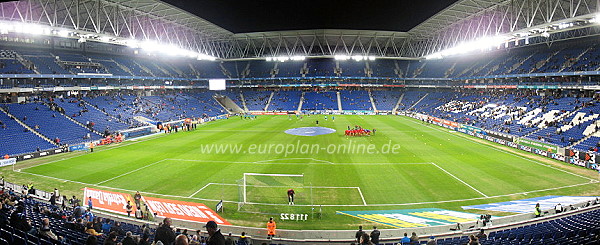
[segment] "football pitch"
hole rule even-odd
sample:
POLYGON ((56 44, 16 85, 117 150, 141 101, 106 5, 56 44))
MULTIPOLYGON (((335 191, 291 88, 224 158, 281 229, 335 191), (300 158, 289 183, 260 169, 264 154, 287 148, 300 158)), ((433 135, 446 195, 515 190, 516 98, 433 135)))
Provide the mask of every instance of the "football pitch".
POLYGON ((82 196, 81 188, 87 187, 133 193, 138 190, 144 195, 203 203, 213 208, 220 199, 225 202, 225 212, 221 215, 232 224, 262 227, 268 218, 283 213, 310 214, 308 221, 290 221, 277 224, 283 229, 352 229, 359 224, 369 225, 364 221, 341 215, 336 215, 334 211, 351 210, 380 210, 436 207, 460 211, 462 206, 550 195, 599 195, 597 172, 532 155, 405 117, 395 116, 335 116, 335 121, 325 119, 323 115, 313 115, 302 118, 283 116, 259 116, 254 120, 235 117, 198 126, 194 131, 158 135, 126 142, 122 144, 96 148, 94 153, 82 152, 64 154, 18 163, 13 172, 11 166, 3 169, 6 180, 18 183, 33 182, 38 188, 50 190, 58 186, 65 194, 82 196), (335 133, 312 136, 302 136, 286 134, 287 129, 317 126, 316 119, 321 127, 336 129, 335 133), (343 131, 356 125, 377 131, 373 136, 345 137, 343 131), (245 191, 240 183, 245 173, 292 175, 303 175, 295 178, 277 177, 248 178, 245 191), (297 191, 295 206, 288 206, 286 190, 292 187, 297 191), (237 204, 245 199, 246 198, 243 207, 237 204))

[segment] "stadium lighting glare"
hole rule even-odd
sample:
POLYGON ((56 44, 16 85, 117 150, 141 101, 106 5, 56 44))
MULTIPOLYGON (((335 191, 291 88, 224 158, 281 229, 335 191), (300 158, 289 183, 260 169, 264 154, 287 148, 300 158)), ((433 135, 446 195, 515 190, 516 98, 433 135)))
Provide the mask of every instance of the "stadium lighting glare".
POLYGON ((84 43, 88 41, 93 41, 123 45, 133 48, 135 53, 139 53, 140 49, 149 54, 154 54, 159 53, 172 56, 177 56, 207 60, 215 60, 218 58, 203 54, 173 45, 161 44, 151 40, 140 41, 133 39, 123 39, 115 36, 107 35, 102 35, 94 33, 51 27, 50 26, 21 22, 0 22, 0 34, 19 33, 34 35, 39 35, 56 36, 66 38, 74 38, 80 43, 84 43))
POLYGON ((291 60, 292 61, 301 61, 306 59, 306 57, 304 56, 279 56, 275 57, 266 57, 265 59, 266 61, 275 62, 283 62, 291 60))
POLYGON ((431 54, 424 57, 427 59, 440 59, 445 57, 450 56, 468 53, 475 51, 484 51, 489 50, 502 44, 509 39, 503 36, 494 36, 492 37, 483 37, 473 41, 467 42, 462 43, 454 47, 431 54))
POLYGON ((215 61, 216 59, 217 58, 209 55, 203 54, 198 54, 197 59, 198 60, 204 60, 215 61))
POLYGON ((347 55, 335 55, 334 58, 336 60, 340 60, 342 61, 349 60, 351 57, 347 55))
POLYGON ((360 61, 366 58, 363 56, 357 55, 355 55, 351 57, 352 59, 356 61, 360 61))
POLYGON ((70 34, 70 32, 66 30, 60 30, 59 32, 58 30, 58 35, 62 37, 68 37, 70 34))
POLYGON ((290 60, 295 61, 301 61, 306 59, 306 57, 304 56, 292 56, 291 55, 290 60))
POLYGON ((135 48, 140 48, 140 45, 138 41, 133 39, 130 39, 125 42, 128 47, 135 48))

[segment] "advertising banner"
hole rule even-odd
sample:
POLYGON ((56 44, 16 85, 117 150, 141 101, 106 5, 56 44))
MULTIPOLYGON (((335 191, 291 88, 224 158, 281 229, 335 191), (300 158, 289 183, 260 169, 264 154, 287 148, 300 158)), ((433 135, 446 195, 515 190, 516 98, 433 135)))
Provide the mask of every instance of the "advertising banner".
POLYGON ((87 143, 83 144, 81 144, 70 146, 69 145, 69 150, 70 152, 77 151, 83 151, 88 149, 89 148, 89 144, 87 143))
POLYGON ((474 221, 478 220, 481 215, 434 208, 425 208, 421 209, 393 210, 352 211, 338 211, 335 213, 346 215, 357 218, 397 228, 409 228, 445 225, 474 221))
POLYGON ((229 225, 231 224, 222 218, 214 211, 203 204, 172 200, 163 199, 151 197, 142 197, 151 212, 156 213, 156 216, 165 218, 168 217, 173 219, 205 223, 211 220, 215 221, 218 225, 229 225))
POLYGON ((483 129, 476 127, 468 125, 461 124, 460 127, 468 132, 472 132, 476 134, 486 134, 486 133, 483 129))
POLYGON ((121 193, 108 191, 89 188, 86 187, 84 190, 84 199, 82 202, 86 207, 90 196, 92 199, 93 209, 96 209, 123 214, 127 214, 126 209, 127 201, 131 201, 133 208, 132 214, 134 214, 136 209, 133 198, 130 194, 121 193))
POLYGON ((18 159, 14 158, 9 158, 7 159, 1 159, 0 162, 0 167, 2 167, 16 164, 16 160, 18 159))
POLYGON ((516 138, 516 143, 522 145, 541 150, 555 153, 558 151, 558 147, 554 145, 541 142, 539 142, 523 138, 518 138, 517 140, 516 138))
POLYGON ((542 210, 552 209, 559 203, 563 206, 585 202, 593 200, 597 197, 587 196, 545 196, 542 197, 526 199, 495 203, 479 205, 465 206, 461 207, 464 209, 475 209, 495 211, 503 212, 524 213, 532 213, 534 210, 536 204, 539 203, 542 210))

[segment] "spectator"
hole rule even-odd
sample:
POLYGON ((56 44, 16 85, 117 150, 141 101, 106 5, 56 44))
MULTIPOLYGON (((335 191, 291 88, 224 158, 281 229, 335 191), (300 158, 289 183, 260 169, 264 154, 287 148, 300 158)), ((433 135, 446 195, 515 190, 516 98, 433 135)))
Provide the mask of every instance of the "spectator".
POLYGON ((478 245, 480 244, 478 238, 471 234, 469 237, 469 240, 468 245, 478 245))
POLYGON ((370 240, 370 239, 369 235, 365 232, 363 234, 362 232, 359 243, 361 245, 373 245, 373 244, 370 240))
POLYGON ((89 236, 88 236, 86 240, 85 245, 96 245, 98 244, 98 240, 96 236, 91 235, 89 236))
POLYGON ((86 227, 85 233, 86 232, 88 234, 96 236, 100 236, 103 234, 101 233, 96 232, 96 231, 93 227, 93 223, 91 222, 87 222, 86 227))
POLYGON ((402 245, 406 244, 410 244, 411 241, 410 238, 409 238, 407 233, 404 233, 404 237, 402 239, 401 237, 400 244, 402 245))
POLYGON ((410 238, 411 242, 411 244, 419 244, 419 238, 414 231, 413 233, 412 231, 412 234, 410 238))
POLYGON ((476 236, 479 240, 483 240, 487 239, 487 235, 485 234, 484 229, 480 229, 480 231, 476 236))
POLYGON ((221 233, 217 226, 217 223, 214 221, 208 221, 205 226, 209 235, 208 242, 207 240, 207 245, 225 245, 225 239, 223 235, 221 233))
POLYGON ((161 225, 156 229, 154 241, 160 241, 164 244, 166 245, 171 244, 175 241, 175 234, 172 229, 171 227, 172 221, 170 218, 165 218, 162 225, 161 225))
POLYGON ((149 240, 149 236, 145 234, 143 234, 140 239, 138 245, 150 245, 149 240))
POLYGON ((109 219, 105 219, 103 224, 102 225, 101 229, 103 233, 109 233, 111 230, 112 226, 109 219))
POLYGON ((117 245, 118 243, 116 242, 118 235, 117 237, 117 233, 113 232, 111 232, 106 239, 103 244, 106 245, 117 245))
POLYGON ((249 243, 248 238, 245 233, 246 232, 242 232, 240 237, 237 242, 237 245, 248 245, 249 243))
POLYGON ((427 242, 427 245, 437 245, 437 241, 434 236, 431 236, 427 242))
POLYGON ((133 237, 133 235, 131 231, 127 231, 126 234, 126 235, 121 242, 122 245, 135 245, 137 244, 133 237))
POLYGON ((48 218, 44 218, 43 217, 41 226, 38 232, 39 234, 39 235, 47 237, 53 240, 58 241, 58 237, 51 231, 50 226, 50 222, 48 218))
POLYGON ((360 243, 360 239, 363 233, 365 233, 362 229, 364 228, 361 226, 359 226, 359 228, 357 232, 355 234, 355 238, 357 243, 360 243))
POLYGON ((111 233, 114 232, 119 236, 121 236, 125 235, 125 231, 123 230, 121 226, 121 222, 115 221, 115 224, 111 227, 110 231, 111 233))
POLYGON ((232 233, 229 233, 225 241, 225 245, 234 245, 234 242, 232 237, 232 233))
POLYGON ((555 207, 555 211, 557 214, 562 212, 564 211, 562 206, 559 202, 555 207))
POLYGON ((380 231, 376 229, 378 228, 374 226, 373 225, 373 230, 370 235, 371 241, 372 243, 376 245, 379 244, 380 231))
POLYGON ((96 232, 101 233, 102 231, 102 219, 101 217, 97 217, 94 219, 93 226, 96 231, 96 232))
MULTIPOLYGON (((186 236, 187 235, 181 234, 176 237, 174 245, 186 245, 190 244, 188 242, 188 237, 186 236)), ((125 245, 127 244, 122 244, 125 245)))

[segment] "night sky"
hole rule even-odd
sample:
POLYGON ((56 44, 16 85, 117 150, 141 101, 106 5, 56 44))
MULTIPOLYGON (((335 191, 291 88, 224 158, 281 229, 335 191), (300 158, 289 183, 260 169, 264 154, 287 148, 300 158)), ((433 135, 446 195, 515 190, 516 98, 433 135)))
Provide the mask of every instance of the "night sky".
POLYGON ((230 0, 162 0, 198 16, 232 32, 237 33, 290 30, 325 29, 344 29, 398 31, 407 31, 458 0, 366 0, 362 1, 348 0, 344 1, 336 0, 240 0, 236 1, 230 0))

